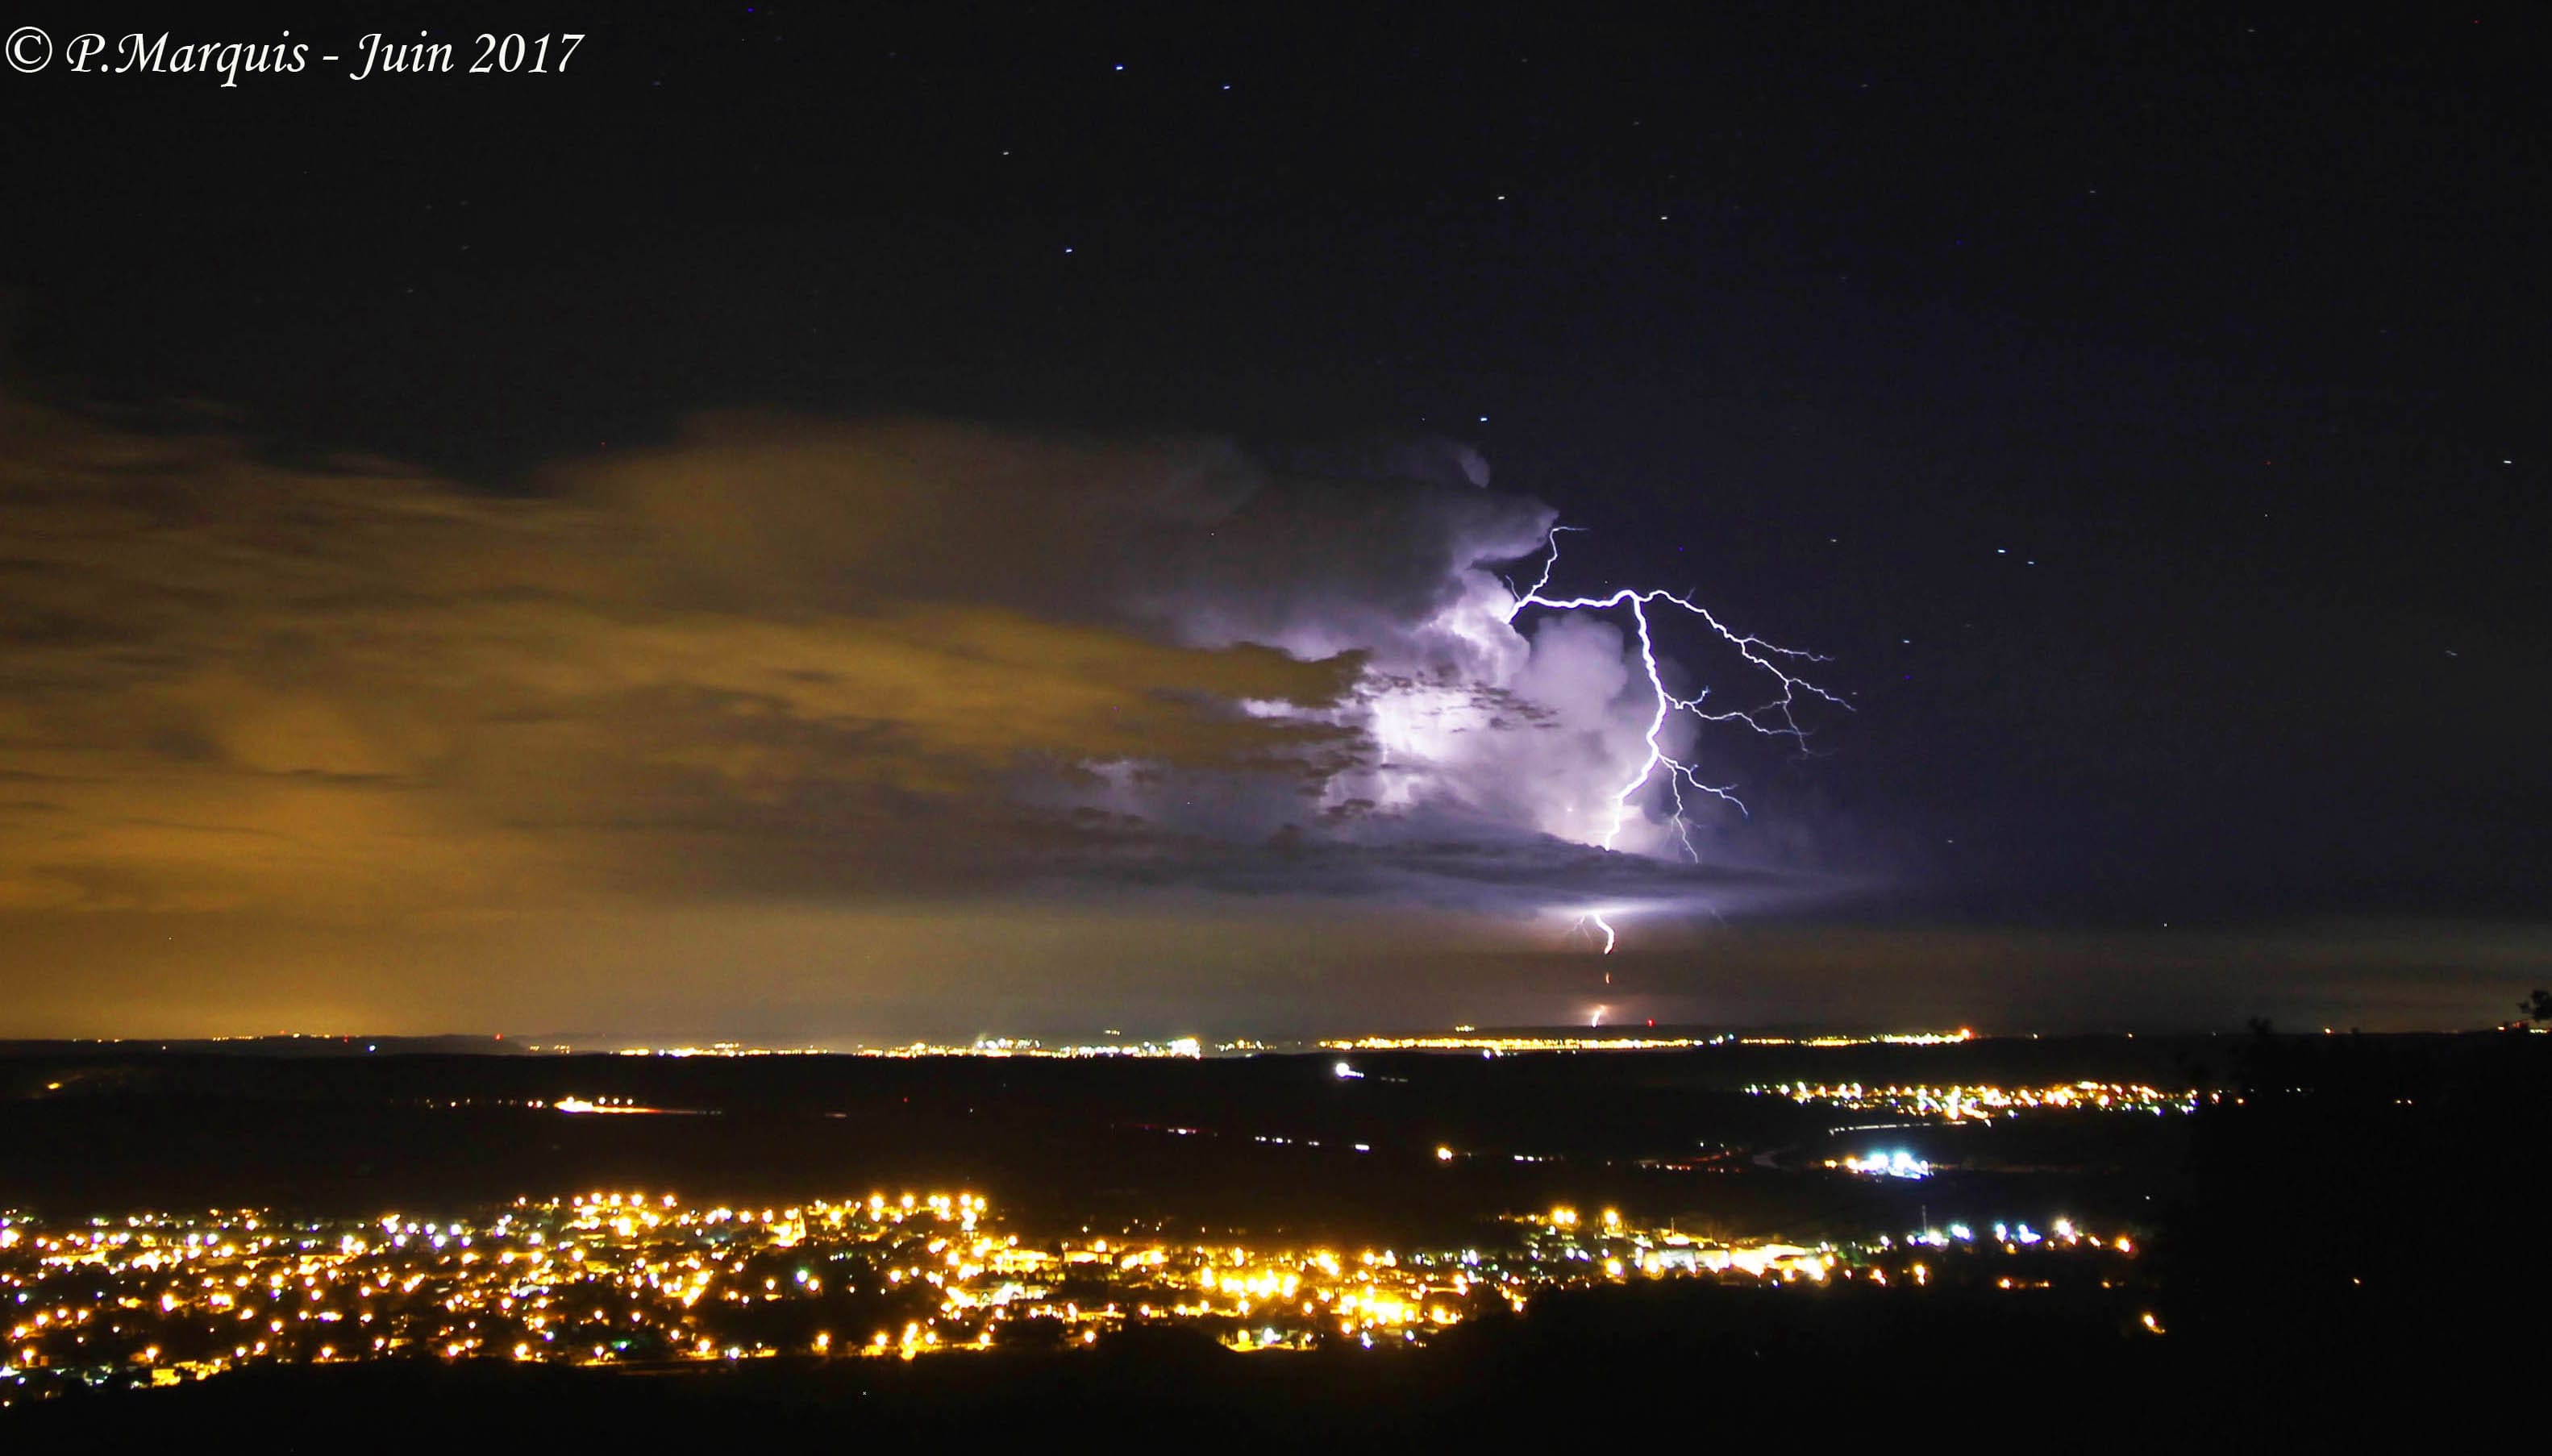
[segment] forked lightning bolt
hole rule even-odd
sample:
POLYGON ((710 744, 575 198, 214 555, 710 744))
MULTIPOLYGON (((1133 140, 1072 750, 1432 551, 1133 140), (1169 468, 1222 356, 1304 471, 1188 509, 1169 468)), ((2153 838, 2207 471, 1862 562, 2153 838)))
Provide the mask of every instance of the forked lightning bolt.
MULTIPOLYGON (((1624 588, 1606 596, 1558 598, 1545 594, 1559 556, 1559 534, 1583 528, 1553 527, 1542 572, 1531 588, 1517 594, 1506 618, 1510 625, 1528 606, 1564 611, 1628 608, 1636 625, 1639 653, 1653 698, 1653 711, 1646 735, 1648 757, 1614 796, 1613 819, 1598 843, 1609 851, 1634 811, 1633 798, 1663 769, 1675 808, 1669 821, 1688 857, 1700 861, 1690 838, 1683 794, 1686 787, 1748 810, 1731 785, 1713 784, 1700 778, 1697 766, 1667 754, 1659 738, 1671 713, 1681 712, 1710 723, 1740 723, 1758 733, 1795 740, 1804 750, 1808 733, 1795 716, 1802 699, 1812 697, 1850 711, 1846 700, 1800 676, 1794 669, 1831 660, 1731 630, 1707 609, 1672 591, 1624 588), (1760 706, 1713 711, 1704 706, 1708 688, 1689 698, 1677 697, 1666 687, 1656 656, 1649 608, 1665 603, 1698 620, 1780 685, 1778 695, 1760 706)), ((1603 953, 1609 955, 1617 945, 1617 933, 1600 912, 1590 912, 1580 920, 1604 932, 1603 953)))

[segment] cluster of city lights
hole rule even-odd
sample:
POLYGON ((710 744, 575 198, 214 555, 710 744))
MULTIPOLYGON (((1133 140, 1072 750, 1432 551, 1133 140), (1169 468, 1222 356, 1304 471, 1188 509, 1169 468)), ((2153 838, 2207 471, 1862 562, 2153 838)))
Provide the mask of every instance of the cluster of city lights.
MULTIPOLYGON (((280 1218, 266 1211, 150 1212, 57 1226, 17 1212, 0 1217, 0 1317, 9 1323, 0 1361, 0 1401, 79 1384, 176 1384, 244 1366, 409 1358, 649 1366, 770 1358, 914 1357, 1014 1341, 1085 1346, 1132 1323, 1174 1322, 1205 1329, 1235 1350, 1407 1347, 1492 1308, 1522 1310, 1531 1297, 1554 1289, 1674 1277, 1782 1282, 1934 1282, 1925 1250, 2134 1252, 2124 1236, 2106 1244, 2059 1220, 2052 1235, 1998 1223, 1984 1242, 1965 1225, 1849 1245, 1720 1241, 1565 1207, 1502 1221, 1499 1235, 1462 1249, 1257 1248, 1125 1235, 1032 1241, 998 1228, 986 1199, 967 1192, 750 1207, 691 1205, 671 1195, 604 1191, 441 1219, 392 1212, 358 1220, 280 1218)), ((2044 1287, 2044 1275, 2002 1275, 2001 1289, 2044 1287)))
POLYGON ((1318 1044, 1323 1050, 1380 1052, 1479 1052, 1495 1055, 1554 1052, 1686 1050, 1734 1045, 1829 1048, 1876 1045, 1944 1045, 1973 1040, 1973 1031, 1964 1028, 1954 1032, 1915 1032, 1794 1037, 1727 1033, 1689 1036, 1593 1035, 1537 1032, 1483 1033, 1459 1026, 1453 1032, 1392 1036, 1380 1035, 1323 1040, 1318 1044))
POLYGON ((1325 1050, 1383 1052, 1477 1052, 1493 1055, 1556 1052, 1676 1050, 1725 1045, 1734 1039, 1728 1036, 1688 1037, 1588 1036, 1565 1034, 1483 1034, 1457 1031, 1449 1034, 1399 1036, 1375 1036, 1325 1040, 1318 1044, 1325 1050))
POLYGON ((953 1057, 1094 1059, 1126 1058, 1148 1059, 1159 1058, 1197 1059, 1206 1055, 1208 1050, 1198 1037, 1179 1037, 1161 1041, 1110 1042, 1048 1046, 1032 1040, 1006 1038, 982 1038, 967 1044, 944 1044, 919 1041, 899 1047, 858 1049, 850 1055, 895 1058, 930 1058, 953 1057))
POLYGON ((2136 1252, 2135 1240, 2123 1233, 2105 1239, 2080 1229, 2070 1219, 2058 1218, 2044 1235, 2026 1223, 1995 1222, 1989 1226, 1990 1239, 1980 1240, 1974 1228, 1964 1222, 1953 1222, 1941 1228, 1928 1227, 1904 1238, 1906 1244, 1943 1248, 1982 1245, 2015 1254, 2034 1246, 2069 1249, 2086 1245, 2094 1249, 2106 1248, 2131 1258, 2136 1252))
MULTIPOLYGON (((843 1049, 807 1046, 777 1048, 726 1042, 697 1045, 651 1046, 647 1045, 580 1046, 569 1043, 525 1044, 529 1052, 563 1054, 612 1054, 629 1057, 717 1058, 837 1055, 902 1059, 973 1057, 1116 1058, 1200 1058, 1209 1050, 1197 1037, 1181 1037, 1158 1041, 1089 1043, 1048 1046, 1034 1040, 1003 1037, 982 1037, 966 1043, 915 1042, 891 1046, 860 1046, 843 1049)), ((1256 1042, 1216 1046, 1218 1052, 1261 1050, 1256 1042)))
POLYGON ((2195 1090, 2168 1091, 2145 1085, 2087 1081, 2037 1087, 1888 1085, 1785 1083, 1748 1087, 1750 1094, 1785 1097, 1800 1103, 1955 1120, 2018 1116, 2024 1112, 2086 1110, 2153 1114, 2187 1113, 2222 1100, 2226 1094, 2195 1090))
POLYGON ((1917 1180, 1930 1177, 1934 1171, 1934 1165, 1900 1149, 1892 1152, 1874 1153, 1865 1158, 1848 1157, 1838 1162, 1829 1160, 1826 1166, 1863 1176, 1909 1180, 1917 1180))

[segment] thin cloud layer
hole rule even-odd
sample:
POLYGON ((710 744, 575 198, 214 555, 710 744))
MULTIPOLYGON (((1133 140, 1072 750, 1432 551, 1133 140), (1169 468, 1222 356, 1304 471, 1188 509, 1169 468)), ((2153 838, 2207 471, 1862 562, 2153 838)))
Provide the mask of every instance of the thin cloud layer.
POLYGON ((12 401, 0 484, 0 599, 8 605, 0 746, 11 791, 0 816, 0 904, 49 909, 380 908, 380 896, 522 896, 662 887, 675 864, 712 890, 752 881, 763 841, 817 840, 840 868, 902 877, 961 858, 946 837, 1003 828, 993 792, 1010 776, 1116 758, 1199 772, 1303 776, 1319 758, 1352 751, 1346 729, 1230 704, 1334 704, 1358 670, 1350 657, 1308 663, 1261 645, 1191 647, 1074 614, 1032 615, 1034 562, 982 560, 918 592, 941 521, 916 508, 920 493, 973 471, 1010 492, 942 513, 981 524, 1040 488, 1065 522, 1074 468, 1130 475, 1122 461, 1066 460, 1059 478, 1024 480, 1033 458, 962 432, 890 429, 842 451, 718 439, 633 464, 564 472, 558 494, 502 500, 376 465, 314 472, 262 465, 222 438, 144 439, 12 401), (856 852, 890 826, 916 830, 889 853, 856 852), (937 449, 928 468, 900 477, 891 465, 937 449))

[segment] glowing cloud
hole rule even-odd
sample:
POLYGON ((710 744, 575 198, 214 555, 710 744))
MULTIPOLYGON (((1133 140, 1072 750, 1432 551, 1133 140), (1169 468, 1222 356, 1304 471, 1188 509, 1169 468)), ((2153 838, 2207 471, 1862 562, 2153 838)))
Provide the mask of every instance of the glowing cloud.
MULTIPOLYGON (((1687 596, 1651 588, 1573 597, 1551 591, 1563 528, 1533 504, 1530 544, 1517 540, 1515 514, 1489 516, 1499 529, 1464 538, 1462 517, 1440 513, 1442 574, 1421 610, 1395 619, 1355 610, 1352 601, 1299 602, 1284 622, 1244 622, 1209 597, 1188 620, 1216 624, 1207 641, 1265 640, 1299 654, 1355 653, 1366 665, 1347 700, 1326 711, 1267 701, 1243 705, 1266 717, 1312 718, 1355 732, 1366 751, 1324 774, 1317 792, 1323 830, 1345 842, 1376 847, 1459 837, 1493 842, 1518 836, 1582 845, 1648 862, 1671 857, 1699 867, 1686 790, 1745 815, 1735 784, 1704 779, 1693 743, 1706 725, 1730 725, 1805 747, 1804 706, 1850 704, 1802 675, 1822 658, 1737 631, 1687 596), (1712 707, 1707 687, 1686 697, 1670 688, 1659 626, 1689 620, 1759 684, 1754 706, 1712 707), (1518 587, 1491 569, 1539 551, 1542 571, 1530 586, 1518 587), (1662 782, 1663 804, 1652 822, 1644 798, 1662 782)), ((1580 866, 1547 881, 1542 902, 1567 907, 1607 953, 1619 942, 1610 918, 1645 901, 1604 894, 1580 866)), ((1676 887, 1660 879, 1646 886, 1653 900, 1690 903, 1703 884, 1676 887)))
MULTIPOLYGON (((1518 597, 1509 621, 1531 606, 1562 612, 1627 608, 1638 627, 1638 653, 1654 704, 1644 739, 1648 754, 1614 796, 1612 820, 1598 843, 1610 850, 1634 811, 1633 798, 1662 771, 1673 805, 1668 821, 1683 851, 1696 864, 1701 859, 1691 842, 1683 793, 1685 785, 1747 811, 1731 785, 1715 785, 1701 779, 1696 763, 1673 756, 1659 739, 1671 713, 1684 713, 1705 722, 1740 723, 1758 733, 1791 738, 1804 749, 1807 734, 1795 715, 1803 694, 1848 709, 1845 700, 1790 671, 1791 667, 1828 660, 1732 631, 1708 610, 1676 594, 1660 590, 1619 590, 1606 597, 1555 598, 1545 594, 1559 556, 1559 532, 1572 528, 1554 527, 1542 572, 1533 587, 1518 597), (1698 619, 1779 686, 1778 695, 1758 707, 1712 711, 1704 707, 1708 687, 1686 699, 1668 690, 1659 668, 1648 609, 1659 602, 1698 619)), ((1587 919, 1603 932, 1606 955, 1616 947, 1616 932, 1600 911, 1589 911, 1587 919)))

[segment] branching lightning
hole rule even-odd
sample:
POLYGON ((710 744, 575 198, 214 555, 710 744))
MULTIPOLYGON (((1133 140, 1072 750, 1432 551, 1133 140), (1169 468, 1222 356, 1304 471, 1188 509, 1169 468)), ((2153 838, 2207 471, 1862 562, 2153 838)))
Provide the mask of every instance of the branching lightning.
MULTIPOLYGON (((1805 751, 1808 733, 1795 716, 1802 699, 1812 697, 1850 711, 1847 700, 1807 679, 1795 670, 1831 659, 1734 631, 1699 604, 1670 591, 1625 588, 1601 597, 1556 597, 1545 594, 1559 557, 1559 535, 1579 528, 1554 526, 1547 537, 1548 554, 1532 588, 1517 593, 1506 618, 1510 625, 1528 606, 1559 611, 1628 609, 1636 626, 1639 655, 1654 701, 1646 736, 1647 758, 1614 795, 1611 823, 1598 842, 1609 851, 1635 811, 1634 798, 1662 770, 1674 807, 1669 822, 1686 855, 1698 864, 1699 856, 1691 840, 1684 793, 1687 788, 1749 811, 1732 784, 1713 784, 1702 778, 1697 765, 1670 755, 1659 739, 1672 713, 1686 713, 1705 723, 1738 723, 1766 736, 1790 738, 1805 751), (1756 707, 1714 710, 1705 706, 1708 687, 1689 698, 1678 697, 1667 688, 1657 658, 1649 608, 1665 604, 1697 619, 1779 685, 1779 695, 1756 707)), ((1600 911, 1590 911, 1579 921, 1604 933, 1603 955, 1617 946, 1617 932, 1600 911)))

